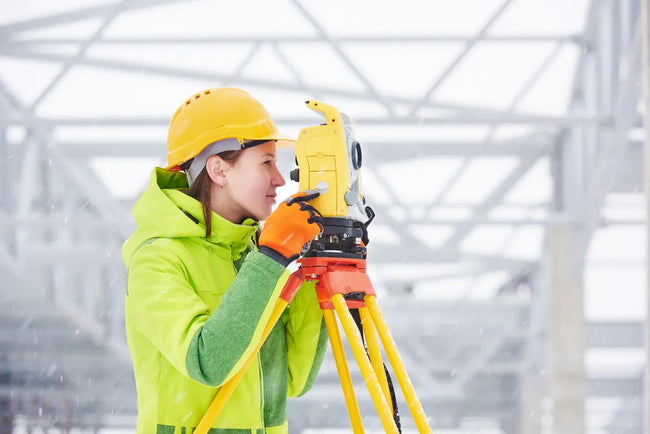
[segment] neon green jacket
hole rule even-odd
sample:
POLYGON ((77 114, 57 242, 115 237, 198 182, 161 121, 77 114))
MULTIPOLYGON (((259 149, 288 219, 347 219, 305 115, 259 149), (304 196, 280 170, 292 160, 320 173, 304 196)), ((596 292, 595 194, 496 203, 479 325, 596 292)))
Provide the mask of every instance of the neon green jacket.
MULTIPOLYGON (((152 173, 149 186, 135 205, 133 213, 139 227, 123 246, 123 259, 129 270, 125 309, 126 331, 134 368, 138 398, 137 433, 190 434, 205 413, 219 387, 236 373, 259 341, 263 329, 289 273, 282 265, 255 250, 254 238, 259 223, 249 219, 238 226, 212 213, 212 235, 206 239, 203 213, 200 203, 181 191, 188 185, 184 174, 156 168, 152 173)), ((273 330, 214 424, 210 434, 247 433, 287 433, 286 399, 304 394, 311 386, 323 360, 327 337, 313 284, 304 284, 273 330)))

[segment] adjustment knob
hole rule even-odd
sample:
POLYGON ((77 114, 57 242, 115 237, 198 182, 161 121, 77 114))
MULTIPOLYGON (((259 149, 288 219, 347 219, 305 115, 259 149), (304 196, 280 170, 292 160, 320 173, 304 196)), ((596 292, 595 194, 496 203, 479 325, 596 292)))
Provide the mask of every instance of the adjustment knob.
POLYGON ((290 171, 290 178, 292 181, 299 182, 299 168, 297 168, 290 171))
POLYGON ((349 190, 345 193, 344 198, 345 201, 348 206, 352 206, 356 204, 360 199, 360 195, 352 190, 349 190))

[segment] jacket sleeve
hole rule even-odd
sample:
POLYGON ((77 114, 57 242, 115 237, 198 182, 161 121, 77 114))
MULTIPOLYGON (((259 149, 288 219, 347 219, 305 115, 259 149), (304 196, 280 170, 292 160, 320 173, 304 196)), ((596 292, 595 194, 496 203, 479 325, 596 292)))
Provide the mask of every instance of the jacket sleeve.
POLYGON ((289 274, 286 269, 264 255, 252 252, 248 255, 236 277, 224 295, 221 303, 211 315, 208 307, 189 284, 182 261, 174 254, 173 249, 164 249, 154 243, 142 246, 132 258, 129 270, 127 302, 135 312, 138 324, 143 333, 171 364, 180 372, 199 382, 211 386, 220 386, 234 375, 252 352, 261 338, 262 332, 289 274))
POLYGON ((301 396, 311 388, 319 371, 326 351, 328 338, 322 311, 318 303, 314 282, 306 282, 300 288, 289 306, 285 321, 285 329, 287 345, 288 367, 288 397, 295 397, 301 396))

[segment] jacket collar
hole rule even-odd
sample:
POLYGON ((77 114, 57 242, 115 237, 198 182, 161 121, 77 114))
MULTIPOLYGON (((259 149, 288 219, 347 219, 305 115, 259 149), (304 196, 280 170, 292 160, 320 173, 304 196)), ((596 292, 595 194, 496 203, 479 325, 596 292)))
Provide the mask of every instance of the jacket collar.
MULTIPOLYGON (((258 222, 249 218, 245 220, 240 224, 233 223, 212 211, 211 234, 207 241, 214 244, 228 245, 232 251, 236 260, 241 254, 250 244, 259 226, 258 222)), ((175 189, 164 189, 163 191, 171 201, 175 203, 178 208, 185 213, 205 232, 205 222, 201 203, 191 197, 181 190, 175 189)))

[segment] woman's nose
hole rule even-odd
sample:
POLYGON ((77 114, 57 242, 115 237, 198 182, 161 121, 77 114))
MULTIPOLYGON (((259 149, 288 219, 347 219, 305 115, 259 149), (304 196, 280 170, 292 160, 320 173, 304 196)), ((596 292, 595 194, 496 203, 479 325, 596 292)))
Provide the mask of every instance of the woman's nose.
POLYGON ((276 167, 274 179, 273 180, 275 185, 279 187, 285 185, 286 183, 285 179, 283 177, 279 171, 277 167, 276 167))

